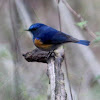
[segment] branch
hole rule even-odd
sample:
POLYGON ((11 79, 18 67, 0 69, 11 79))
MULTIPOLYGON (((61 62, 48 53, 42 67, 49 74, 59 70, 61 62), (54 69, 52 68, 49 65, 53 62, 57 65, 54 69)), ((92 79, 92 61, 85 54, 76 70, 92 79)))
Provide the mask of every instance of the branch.
MULTIPOLYGON (((71 8, 71 6, 66 2, 68 1, 63 0, 62 1, 65 5, 70 11, 71 13, 77 17, 80 21, 80 22, 84 21, 84 20, 81 15, 76 12, 76 11, 71 8)), ((86 25, 85 24, 83 29, 87 31, 93 38, 96 38, 97 37, 94 32, 90 29, 88 29, 90 28, 86 25)))
POLYGON ((50 90, 51 94, 50 92, 51 96, 51 100, 55 100, 55 94, 56 96, 55 91, 55 85, 56 87, 55 76, 56 76, 55 73, 55 67, 54 63, 55 63, 53 59, 50 59, 48 65, 47 70, 50 83, 50 88, 51 92, 50 90))
POLYGON ((56 51, 60 53, 56 53, 56 57, 55 58, 55 54, 52 53, 51 57, 50 55, 50 59, 47 59, 48 54, 49 52, 38 50, 40 49, 36 49, 30 52, 28 52, 25 54, 23 54, 24 58, 29 62, 37 62, 48 63, 48 69, 47 67, 48 72, 48 76, 50 80, 51 88, 51 100, 66 100, 67 96, 65 89, 64 76, 64 75, 61 69, 61 65, 64 58, 64 56, 62 48, 58 50, 59 51, 56 51))
MULTIPOLYGON (((38 50, 40 49, 34 49, 33 51, 29 52, 28 52, 25 54, 23 54, 24 58, 29 62, 38 62, 47 63, 47 59, 48 61, 47 56, 49 52, 38 50)), ((53 54, 52 57, 54 57, 53 54)))
POLYGON ((57 57, 55 63, 55 69, 56 73, 55 71, 56 75, 56 87, 55 91, 56 95, 56 99, 54 100, 66 100, 67 99, 67 95, 65 89, 64 76, 64 75, 61 69, 61 63, 63 59, 61 58, 63 57, 57 57))

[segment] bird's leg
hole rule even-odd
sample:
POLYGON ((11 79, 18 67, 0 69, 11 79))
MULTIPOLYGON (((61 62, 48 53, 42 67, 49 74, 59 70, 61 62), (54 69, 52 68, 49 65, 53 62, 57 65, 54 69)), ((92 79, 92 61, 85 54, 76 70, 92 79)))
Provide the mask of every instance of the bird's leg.
POLYGON ((50 51, 49 52, 47 58, 48 60, 50 57, 51 56, 55 56, 55 54, 54 50, 50 51))
POLYGON ((50 50, 47 57, 48 58, 51 56, 52 52, 50 50))

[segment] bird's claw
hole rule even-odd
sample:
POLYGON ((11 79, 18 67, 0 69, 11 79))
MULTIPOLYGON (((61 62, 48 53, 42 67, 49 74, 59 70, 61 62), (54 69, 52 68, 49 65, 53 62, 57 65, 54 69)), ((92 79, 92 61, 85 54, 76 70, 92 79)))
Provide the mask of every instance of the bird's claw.
POLYGON ((55 58, 56 55, 54 51, 50 51, 47 56, 48 61, 50 58, 51 57, 55 58))

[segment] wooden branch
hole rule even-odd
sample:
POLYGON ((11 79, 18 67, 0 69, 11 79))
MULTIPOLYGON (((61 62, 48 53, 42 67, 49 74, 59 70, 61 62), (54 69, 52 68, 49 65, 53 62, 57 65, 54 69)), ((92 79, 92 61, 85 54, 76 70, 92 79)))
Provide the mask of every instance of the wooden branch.
POLYGON ((56 99, 54 100, 67 100, 67 95, 65 89, 64 76, 64 75, 61 69, 61 63, 63 59, 58 57, 57 56, 55 63, 55 67, 56 79, 55 77, 56 81, 55 79, 56 85, 56 89, 55 90, 56 96, 55 97, 56 99))
POLYGON ((48 52, 39 50, 40 49, 36 49, 30 52, 28 52, 25 54, 23 54, 24 58, 29 62, 37 62, 48 63, 48 69, 47 67, 48 72, 48 76, 50 80, 51 88, 50 86, 51 90, 51 100, 67 100, 67 95, 65 90, 64 75, 61 69, 61 66, 64 56, 62 47, 60 50, 59 48, 57 52, 58 52, 60 53, 56 53, 56 57, 55 58, 55 54, 52 54, 50 57, 50 59, 47 58, 48 54, 48 52))
POLYGON ((49 52, 42 51, 38 49, 34 49, 33 51, 29 52, 28 52, 25 54, 23 54, 24 58, 29 62, 38 62, 47 63, 47 59, 48 61, 47 56, 49 52))
POLYGON ((47 69, 48 73, 48 75, 50 83, 50 88, 51 92, 50 90, 51 98, 51 100, 55 100, 55 94, 56 96, 55 92, 55 88, 56 84, 55 79, 56 78, 55 75, 56 77, 55 73, 55 69, 54 60, 52 59, 50 59, 48 65, 47 69))

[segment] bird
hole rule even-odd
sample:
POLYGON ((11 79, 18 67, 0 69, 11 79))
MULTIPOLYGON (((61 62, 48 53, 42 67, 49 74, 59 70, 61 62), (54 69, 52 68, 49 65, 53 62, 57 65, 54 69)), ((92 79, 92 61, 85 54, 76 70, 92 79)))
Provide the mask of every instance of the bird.
POLYGON ((31 33, 33 37, 32 40, 33 38, 33 42, 37 48, 42 50, 45 51, 50 51, 48 52, 56 50, 58 47, 66 43, 74 43, 81 44, 87 46, 89 46, 90 42, 91 41, 85 40, 80 40, 71 36, 71 35, 65 33, 57 30, 57 29, 51 27, 42 23, 34 23, 36 24, 32 24, 26 31, 32 32, 31 33))

